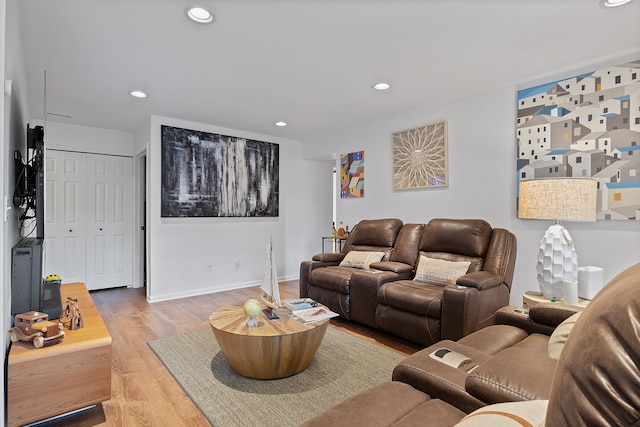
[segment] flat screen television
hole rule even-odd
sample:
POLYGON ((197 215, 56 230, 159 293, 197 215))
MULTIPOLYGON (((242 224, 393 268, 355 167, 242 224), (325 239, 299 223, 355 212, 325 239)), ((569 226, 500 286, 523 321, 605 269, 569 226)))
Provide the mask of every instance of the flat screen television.
POLYGON ((44 190, 45 182, 44 159, 44 128, 41 126, 36 126, 32 128, 27 125, 27 141, 26 158, 24 162, 21 152, 17 150, 14 153, 15 175, 15 185, 13 199, 13 203, 16 208, 23 208, 24 210, 20 218, 21 227, 25 220, 35 218, 35 237, 31 232, 27 232, 27 236, 43 239, 45 222, 44 213, 44 190))
POLYGON ((21 208, 22 212, 20 219, 21 236, 25 236, 12 248, 12 296, 11 305, 12 315, 28 311, 42 311, 48 314, 53 318, 59 317, 61 310, 59 290, 59 283, 49 283, 43 281, 44 247, 44 196, 45 178, 44 155, 44 128, 40 126, 31 127, 27 124, 26 158, 24 162, 20 151, 14 152, 15 172, 15 185, 13 203, 16 208, 21 208), (24 220, 35 219, 35 228, 24 229, 24 220))

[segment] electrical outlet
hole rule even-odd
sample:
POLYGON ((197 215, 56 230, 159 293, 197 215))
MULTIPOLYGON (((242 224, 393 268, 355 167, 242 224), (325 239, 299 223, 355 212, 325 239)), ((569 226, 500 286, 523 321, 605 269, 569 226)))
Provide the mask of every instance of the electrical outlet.
POLYGON ((207 267, 207 271, 213 271, 213 262, 208 262, 207 267))

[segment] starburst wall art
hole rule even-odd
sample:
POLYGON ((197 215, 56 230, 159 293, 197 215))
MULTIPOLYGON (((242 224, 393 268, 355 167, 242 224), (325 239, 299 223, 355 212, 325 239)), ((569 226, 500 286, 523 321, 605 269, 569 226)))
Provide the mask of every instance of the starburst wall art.
POLYGON ((396 132, 392 134, 393 157, 393 184, 394 190, 402 190, 441 187, 448 187, 447 130, 447 121, 442 121, 411 129, 396 132))

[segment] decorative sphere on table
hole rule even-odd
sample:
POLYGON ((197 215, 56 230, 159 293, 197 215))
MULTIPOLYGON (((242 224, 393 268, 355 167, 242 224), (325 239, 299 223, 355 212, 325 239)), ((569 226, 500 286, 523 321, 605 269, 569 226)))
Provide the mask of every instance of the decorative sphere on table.
POLYGON ((245 302, 243 308, 245 313, 249 318, 247 322, 247 327, 253 327, 258 326, 258 322, 256 318, 262 309, 261 303, 256 299, 250 299, 245 302))

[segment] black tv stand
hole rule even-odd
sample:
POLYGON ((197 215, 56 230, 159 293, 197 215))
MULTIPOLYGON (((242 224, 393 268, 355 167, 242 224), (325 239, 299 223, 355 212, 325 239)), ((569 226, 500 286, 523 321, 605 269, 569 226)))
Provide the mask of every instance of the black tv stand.
POLYGON ((44 240, 39 238, 24 238, 13 247, 12 252, 11 313, 13 315, 30 311, 38 311, 47 313, 51 319, 59 318, 62 310, 59 288, 60 283, 45 283, 42 276, 43 262, 43 246, 44 240))

